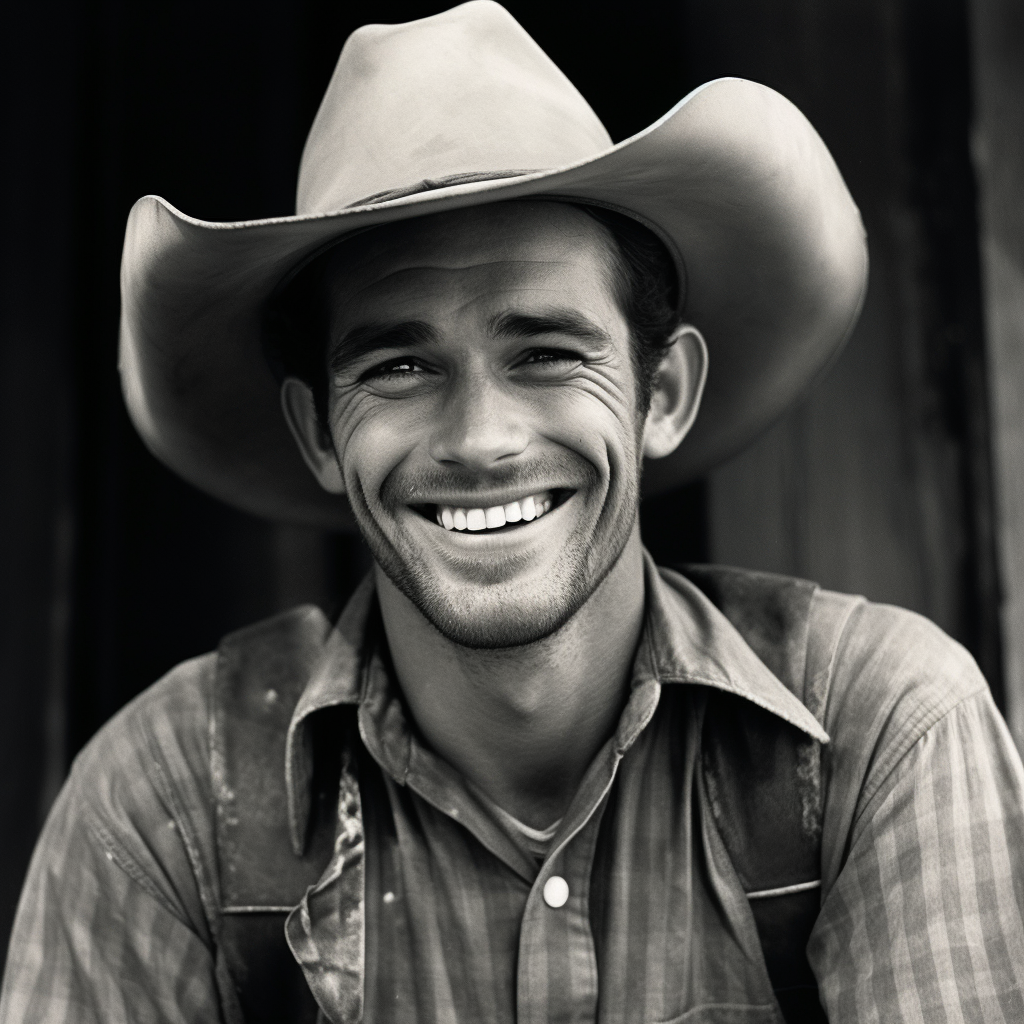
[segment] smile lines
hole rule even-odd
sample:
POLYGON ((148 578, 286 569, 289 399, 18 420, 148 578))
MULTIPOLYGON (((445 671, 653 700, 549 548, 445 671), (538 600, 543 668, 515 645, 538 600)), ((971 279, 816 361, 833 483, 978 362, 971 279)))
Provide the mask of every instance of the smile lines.
POLYGON ((544 491, 507 504, 486 508, 476 508, 470 509, 441 505, 437 505, 436 516, 437 522, 447 530, 464 531, 473 531, 491 530, 520 522, 528 522, 540 517, 553 507, 553 495, 551 491, 544 491))

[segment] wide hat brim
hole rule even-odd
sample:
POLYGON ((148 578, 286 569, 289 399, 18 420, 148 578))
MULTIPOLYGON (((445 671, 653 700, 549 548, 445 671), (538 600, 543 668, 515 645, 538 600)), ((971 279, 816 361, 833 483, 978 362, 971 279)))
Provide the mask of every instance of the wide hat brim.
POLYGON ((454 185, 330 213, 230 223, 208 223, 185 215, 157 196, 138 200, 129 217, 122 262, 121 378, 128 411, 146 445, 158 459, 199 488, 244 511, 276 521, 350 530, 354 525, 346 500, 323 492, 307 468, 282 416, 278 384, 264 358, 261 343, 267 299, 294 267, 341 235, 395 221, 497 201, 547 197, 594 204, 630 214, 656 231, 674 252, 685 281, 684 318, 704 333, 711 358, 702 408, 690 434, 671 456, 645 465, 644 492, 657 493, 699 476, 747 444, 784 411, 833 359, 849 335, 861 308, 867 279, 867 249, 860 216, 825 145, 803 115, 775 91, 748 81, 724 78, 700 87, 649 128, 593 157, 559 169, 454 185))

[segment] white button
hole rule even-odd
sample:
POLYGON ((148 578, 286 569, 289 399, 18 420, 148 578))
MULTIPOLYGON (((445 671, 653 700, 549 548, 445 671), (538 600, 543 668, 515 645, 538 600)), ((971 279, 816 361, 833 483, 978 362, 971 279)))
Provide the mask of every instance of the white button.
POLYGON ((543 888, 543 897, 546 904, 552 908, 559 908, 565 905, 569 896, 569 887, 564 878, 554 875, 548 879, 543 888))

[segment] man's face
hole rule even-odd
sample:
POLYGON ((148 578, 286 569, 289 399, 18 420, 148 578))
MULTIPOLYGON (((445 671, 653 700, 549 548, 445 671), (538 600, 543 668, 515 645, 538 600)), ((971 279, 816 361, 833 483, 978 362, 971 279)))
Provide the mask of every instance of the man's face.
POLYGON ((498 204, 416 220, 355 237, 339 246, 327 267, 332 355, 328 425, 354 515, 379 567, 443 635, 466 647, 499 648, 531 643, 554 632, 582 606, 618 559, 637 521, 640 462, 638 410, 629 332, 612 290, 613 242, 605 229, 577 209, 554 202, 498 204))

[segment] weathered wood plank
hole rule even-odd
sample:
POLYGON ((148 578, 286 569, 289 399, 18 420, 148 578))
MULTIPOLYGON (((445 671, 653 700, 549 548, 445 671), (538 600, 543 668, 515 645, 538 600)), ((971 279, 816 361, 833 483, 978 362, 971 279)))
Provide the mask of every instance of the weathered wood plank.
POLYGON ((871 257, 871 280, 863 317, 845 353, 803 401, 753 447, 710 476, 709 533, 713 560, 808 576, 830 587, 913 608, 931 618, 975 652, 999 700, 1001 678, 997 623, 986 395, 973 184, 968 150, 969 70, 964 8, 958 0, 834 1, 822 6, 787 0, 768 6, 748 0, 692 0, 697 17, 693 42, 703 74, 741 74, 777 87, 801 106, 829 144, 865 218, 871 257))
POLYGON ((970 0, 975 98, 973 152, 978 179, 985 313, 993 420, 997 534, 1002 590, 1000 609, 1004 647, 1007 718, 1019 748, 1024 750, 1024 9, 1018 0, 970 0))

